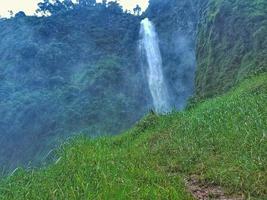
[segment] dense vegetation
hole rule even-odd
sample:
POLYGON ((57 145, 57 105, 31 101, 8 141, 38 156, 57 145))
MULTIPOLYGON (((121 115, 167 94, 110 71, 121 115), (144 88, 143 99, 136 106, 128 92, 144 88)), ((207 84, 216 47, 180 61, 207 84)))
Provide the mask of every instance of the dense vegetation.
POLYGON ((184 178, 194 176, 204 184, 221 186, 229 193, 243 193, 247 199, 266 199, 267 155, 266 131, 267 127, 267 77, 266 73, 267 65, 267 3, 263 0, 151 0, 148 10, 141 17, 139 8, 134 9, 138 16, 124 12, 118 3, 97 3, 93 0, 81 0, 75 5, 68 0, 56 1, 52 4, 44 0, 38 12, 47 15, 42 17, 30 17, 21 12, 10 19, 0 19, 0 147, 0 165, 5 167, 4 171, 23 165, 52 162, 56 162, 45 168, 17 169, 7 177, 0 181, 0 199, 7 199, 155 199, 192 199, 185 186, 184 178), (126 133, 116 137, 87 138, 88 135, 93 137, 114 134, 125 130, 138 121, 151 107, 151 98, 148 90, 144 69, 146 62, 138 55, 139 31, 139 22, 144 17, 149 17, 156 24, 163 61, 163 69, 174 107, 180 109, 184 107, 196 88, 195 96, 186 111, 174 112, 165 116, 159 116, 152 112, 126 133), (48 152, 67 138, 80 133, 86 136, 68 140, 59 149, 48 152), (200 99, 207 101, 201 103, 200 99))
MULTIPOLYGON (((63 140, 74 134, 84 133, 93 136, 118 133, 128 128, 143 116, 151 108, 152 100, 147 86, 145 70, 146 61, 142 62, 138 53, 139 25, 141 18, 147 16, 154 20, 158 29, 165 76, 172 102, 173 107, 180 109, 184 108, 187 100, 193 93, 194 84, 195 56, 194 52, 197 18, 194 14, 196 10, 191 8, 187 1, 182 1, 175 6, 170 5, 176 1, 166 1, 163 7, 158 2, 150 1, 151 5, 147 12, 141 17, 124 12, 119 4, 115 2, 96 3, 92 0, 82 0, 77 4, 72 4, 69 0, 61 1, 45 1, 39 4, 38 13, 47 15, 42 17, 30 17, 20 12, 10 19, 4 19, 0 21, 0 55, 1 82, 0 89, 0 116, 0 129, 4 131, 0 132, 0 166, 9 169, 22 165, 29 165, 46 162, 47 153, 63 140)), ((141 14, 137 6, 135 10, 136 14, 141 14)))
POLYGON ((129 127, 144 115, 149 106, 150 98, 146 89, 146 84, 137 59, 137 50, 140 18, 136 16, 123 12, 121 6, 112 4, 106 5, 99 4, 92 6, 81 6, 66 11, 61 10, 48 17, 31 17, 20 14, 15 17, 0 21, 0 98, 0 147, 0 167, 13 168, 22 164, 26 165, 31 161, 41 163, 46 155, 59 142, 72 134, 82 132, 92 136, 117 133, 129 127))
POLYGON ((179 83, 174 85, 176 91, 182 88, 178 87, 195 78, 190 71, 195 71, 195 61, 197 64, 195 81, 194 85, 196 89, 195 96, 197 100, 218 95, 228 90, 240 81, 247 77, 267 71, 266 59, 267 57, 267 28, 267 2, 263 0, 252 1, 248 0, 193 0, 187 1, 167 0, 163 1, 159 0, 150 0, 150 4, 146 13, 156 24, 159 33, 164 65, 165 69, 166 77, 175 77, 184 76, 177 79, 179 83), (179 67, 180 71, 174 72, 170 70, 179 67))
POLYGON ((0 198, 5 199, 127 199, 172 199, 187 200, 191 199, 190 195, 186 192, 183 177, 195 174, 204 183, 217 184, 222 186, 230 193, 243 193, 247 199, 265 199, 267 194, 266 185, 267 147, 266 134, 263 130, 267 130, 267 75, 265 74, 242 83, 239 87, 220 97, 201 103, 190 109, 183 112, 176 112, 166 116, 161 116, 150 114, 125 134, 111 138, 102 138, 94 140, 83 138, 72 140, 61 147, 58 152, 59 160, 53 165, 45 169, 28 172, 18 170, 0 183, 0 198))
POLYGON ((209 97, 220 94, 226 91, 241 80, 251 75, 262 73, 267 71, 267 0, 210 0, 202 2, 202 11, 198 33, 197 41, 197 60, 196 95, 200 98, 209 97))

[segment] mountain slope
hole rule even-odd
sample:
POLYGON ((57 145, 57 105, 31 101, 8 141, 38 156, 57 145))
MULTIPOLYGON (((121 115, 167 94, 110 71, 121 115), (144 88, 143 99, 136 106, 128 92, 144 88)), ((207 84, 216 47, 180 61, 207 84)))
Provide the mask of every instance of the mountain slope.
POLYGON ((125 134, 111 138, 102 138, 94 140, 83 138, 78 138, 65 144, 58 152, 59 159, 56 163, 45 169, 28 172, 19 169, 9 177, 0 182, 0 198, 5 199, 125 199, 191 199, 185 188, 183 177, 194 175, 203 183, 223 186, 228 193, 243 193, 247 198, 256 199, 266 199, 267 153, 266 131, 267 127, 267 74, 247 80, 226 94, 196 105, 190 109, 183 112, 179 112, 164 116, 158 116, 154 114, 150 114, 125 134))
POLYGON ((207 1, 201 1, 201 13, 199 21, 199 25, 197 39, 197 47, 196 51, 197 59, 196 88, 196 96, 199 98, 205 98, 220 94, 228 90, 240 81, 247 77, 267 71, 267 1, 263 0, 211 0, 207 1))
MULTIPOLYGON (((0 130, 0 167, 7 171, 14 169, 19 166, 36 166, 47 162, 46 154, 67 138, 81 132, 93 137, 101 135, 108 135, 117 134, 131 126, 148 112, 152 107, 152 100, 147 81, 146 72, 147 61, 138 51, 140 22, 142 17, 123 12, 117 3, 109 4, 100 3, 89 6, 79 6, 58 12, 46 17, 29 17, 22 14, 12 18, 0 20, 0 130)), ((177 109, 182 109, 186 106, 187 100, 193 93, 194 88, 195 56, 195 41, 197 18, 194 14, 197 9, 190 8, 191 4, 184 0, 172 7, 172 3, 177 1, 172 0, 166 2, 159 15, 165 18, 159 20, 155 15, 158 11, 153 8, 153 1, 151 1, 151 8, 147 15, 153 20, 158 29, 164 70, 164 74, 170 96, 170 104, 177 109), (176 18, 172 18, 175 13, 176 18)))
POLYGON ((0 21, 0 117, 0 147, 0 168, 13 169, 22 165, 26 166, 43 162, 45 155, 61 141, 76 133, 82 132, 92 136, 111 134, 116 134, 130 127, 148 111, 149 99, 145 80, 142 75, 137 56, 137 48, 140 18, 130 14, 114 11, 102 6, 83 8, 72 10, 47 17, 17 17, 0 21))

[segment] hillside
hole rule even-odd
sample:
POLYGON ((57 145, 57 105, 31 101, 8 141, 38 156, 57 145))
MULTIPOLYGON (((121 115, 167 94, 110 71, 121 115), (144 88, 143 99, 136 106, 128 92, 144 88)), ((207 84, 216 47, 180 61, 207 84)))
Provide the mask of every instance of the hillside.
MULTIPOLYGON (((0 147, 0 167, 4 171, 11 171, 19 166, 30 167, 45 164, 51 160, 47 154, 67 138, 80 133, 93 137, 101 135, 114 135, 129 128, 153 108, 151 95, 148 87, 146 73, 147 62, 142 60, 138 48, 140 40, 139 35, 140 23, 143 18, 147 16, 153 20, 158 30, 163 63, 163 69, 167 87, 170 95, 171 107, 180 110, 186 106, 188 98, 193 95, 194 87, 194 76, 196 64, 195 55, 195 43, 196 29, 198 18, 195 14, 197 7, 191 8, 190 4, 183 0, 175 8, 181 8, 178 11, 171 6, 174 1, 167 1, 160 11, 161 19, 156 17, 157 6, 142 16, 136 16, 123 11, 119 4, 115 3, 111 4, 99 3, 92 6, 77 6, 73 8, 56 12, 47 17, 26 16, 20 13, 9 19, 0 20, 0 114, 0 147), (171 13, 175 15, 174 21, 170 18, 171 13)), ((153 0, 150 4, 153 8, 153 0)))
POLYGON ((26 172, 20 169, 16 171, 9 177, 0 182, 0 198, 5 199, 105 199, 183 199, 188 200, 192 198, 185 188, 185 177, 195 177, 201 184, 215 186, 219 185, 223 187, 226 194, 245 195, 246 199, 265 199, 267 194, 266 188, 267 164, 266 150, 267 150, 266 134, 263 130, 267 130, 267 75, 265 74, 244 82, 228 93, 220 97, 201 103, 190 109, 183 112, 175 112, 169 115, 161 116, 150 114, 141 121, 132 129, 122 135, 111 138, 101 138, 94 140, 83 138, 78 138, 65 143, 58 151, 58 162, 45 169, 26 172))
POLYGON ((197 58, 196 91, 196 96, 202 99, 220 94, 226 91, 245 78, 257 74, 267 71, 267 1, 263 0, 211 0, 207 1, 202 1, 200 24, 198 31, 196 52, 197 58))
POLYGON ((80 8, 56 14, 49 17, 38 17, 20 16, 0 21, 0 101, 0 147, 0 167, 6 169, 14 169, 18 166, 34 165, 46 162, 46 154, 71 135, 83 132, 90 136, 117 134, 131 126, 145 114, 150 106, 150 98, 147 91, 146 83, 137 59, 137 52, 139 28, 139 18, 130 14, 124 13, 120 7, 116 10, 100 5, 92 7, 80 8))
POLYGON ((178 110, 183 109, 192 95, 194 102, 224 93, 244 78, 266 71, 266 48, 266 2, 261 0, 256 1, 223 1, 213 0, 205 1, 193 0, 189 1, 181 0, 151 0, 148 8, 142 16, 136 16, 123 11, 119 4, 112 4, 108 6, 100 3, 93 6, 76 8, 58 12, 48 17, 32 17, 21 15, 6 20, 0 19, 0 83, 0 130, 0 166, 5 172, 20 166, 34 166, 47 163, 47 153, 69 137, 81 133, 94 137, 101 135, 114 135, 129 128, 150 110, 153 106, 145 72, 147 64, 140 56, 138 51, 140 22, 144 17, 149 17, 155 25, 158 33, 160 49, 162 55, 163 71, 172 107, 178 110))
POLYGON ((250 76, 267 71, 266 59, 267 57, 267 2, 264 0, 250 1, 252 0, 192 0, 188 1, 180 0, 150 0, 150 4, 146 13, 156 24, 159 35, 162 54, 166 77, 177 77, 178 84, 171 83, 178 91, 182 90, 184 85, 191 85, 183 91, 192 95, 192 88, 195 89, 194 95, 197 100, 216 96, 229 90, 240 81, 250 76), (175 68, 179 68, 177 72, 170 71, 175 68))
MULTIPOLYGON (((34 199, 76 200, 85 199, 168 199, 187 200, 194 199, 263 200, 267 199, 267 73, 267 0, 150 0, 148 9, 141 15, 134 15, 122 9, 118 2, 108 2, 97 3, 93 0, 83 0, 79 3, 64 7, 57 1, 46 8, 53 10, 48 16, 30 16, 20 13, 9 19, 0 19, 0 177, 0 199, 15 200, 34 199), (156 112, 155 99, 163 99, 167 109, 160 114, 156 112), (157 95, 153 95, 152 89, 157 90, 157 95), (151 80, 158 84, 149 85, 151 80)), ((62 2, 72 3, 68 0, 62 2)))

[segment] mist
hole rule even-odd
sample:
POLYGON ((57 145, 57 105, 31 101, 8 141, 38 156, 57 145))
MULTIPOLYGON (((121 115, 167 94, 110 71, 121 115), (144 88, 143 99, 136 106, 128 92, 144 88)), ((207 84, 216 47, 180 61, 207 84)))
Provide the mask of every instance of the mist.
MULTIPOLYGON (((155 110, 155 95, 154 102, 147 74, 148 61, 140 52, 140 23, 146 16, 154 23, 158 38, 157 43, 160 53, 161 72, 159 77, 164 77, 165 92, 168 96, 168 104, 163 112, 184 109, 187 101, 194 92, 195 54, 194 50, 195 18, 185 19, 186 28, 179 23, 167 32, 168 27, 160 27, 156 18, 149 13, 150 8, 141 16, 134 15, 123 11, 119 5, 115 3, 110 6, 99 4, 88 8, 80 7, 65 10, 43 17, 20 15, 0 21, 0 67, 1 71, 0 100, 0 131, 0 165, 5 173, 21 166, 26 167, 35 167, 44 165, 52 161, 47 156, 50 151, 55 149, 67 139, 81 134, 90 137, 118 134, 132 126, 151 110, 155 110)), ((162 93, 162 97, 167 96, 162 93)))

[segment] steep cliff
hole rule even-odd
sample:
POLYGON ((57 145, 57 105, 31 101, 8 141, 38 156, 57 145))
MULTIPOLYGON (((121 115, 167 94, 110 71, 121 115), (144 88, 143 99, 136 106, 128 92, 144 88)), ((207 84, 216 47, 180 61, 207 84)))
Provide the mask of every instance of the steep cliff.
POLYGON ((224 92, 228 90, 234 85, 246 77, 267 71, 267 1, 263 0, 257 0, 253 1, 249 0, 211 0, 203 3, 199 22, 196 51, 197 59, 196 88, 196 97, 201 98, 210 97, 224 92))
MULTIPOLYGON (((160 39, 166 76, 170 80, 174 77, 179 77, 175 83, 171 82, 170 87, 176 96, 183 97, 183 91, 190 92, 186 94, 193 94, 192 89, 195 88, 194 95, 197 99, 201 99, 224 93, 241 80, 249 76, 264 72, 267 70, 267 2, 263 0, 252 1, 246 0, 201 0, 192 0, 188 1, 182 0, 169 0, 165 1, 157 0, 151 0, 149 7, 146 13, 156 24, 160 39), (194 82, 191 81, 195 78, 194 82), (196 74, 194 73, 196 68, 196 74)), ((175 102, 179 99, 174 98, 175 102)))

